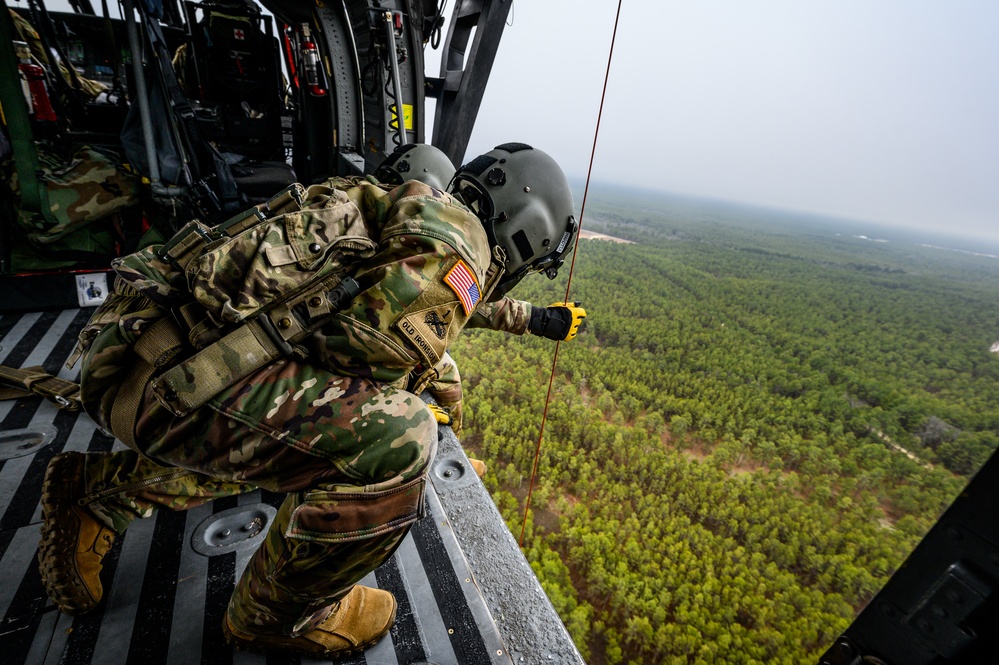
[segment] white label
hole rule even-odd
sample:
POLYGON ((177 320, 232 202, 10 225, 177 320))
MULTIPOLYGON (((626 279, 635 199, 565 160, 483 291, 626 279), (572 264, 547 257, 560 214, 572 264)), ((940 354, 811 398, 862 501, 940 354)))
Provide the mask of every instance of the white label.
POLYGON ((565 232, 560 242, 555 251, 556 254, 561 254, 564 250, 571 236, 570 232, 565 232))
POLYGON ((82 274, 76 276, 76 283, 79 307, 91 307, 100 305, 104 302, 108 294, 107 279, 107 273, 100 273, 82 274))

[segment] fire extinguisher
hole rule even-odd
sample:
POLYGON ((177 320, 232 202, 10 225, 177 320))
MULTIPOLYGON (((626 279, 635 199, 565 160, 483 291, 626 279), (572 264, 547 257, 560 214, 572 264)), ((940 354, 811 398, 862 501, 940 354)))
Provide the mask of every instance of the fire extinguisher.
POLYGON ((312 40, 307 26, 303 26, 303 31, 304 39, 301 46, 303 65, 306 81, 310 94, 317 97, 322 97, 326 95, 327 91, 323 84, 323 78, 321 78, 321 66, 318 49, 316 45, 312 40))
POLYGON ((21 75, 22 85, 29 108, 29 112, 37 121, 56 122, 58 119, 49 97, 45 80, 45 74, 43 68, 31 61, 28 45, 23 42, 14 42, 19 58, 18 67, 21 75))

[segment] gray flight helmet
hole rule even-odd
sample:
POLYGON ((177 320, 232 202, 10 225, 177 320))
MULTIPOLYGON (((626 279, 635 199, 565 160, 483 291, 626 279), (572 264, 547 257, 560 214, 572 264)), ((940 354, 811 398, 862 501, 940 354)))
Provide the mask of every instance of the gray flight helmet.
POLYGON ((445 190, 455 172, 454 165, 443 151, 433 145, 413 143, 397 147, 376 169, 374 175, 380 182, 391 185, 400 185, 409 180, 417 180, 440 190, 445 190))
POLYGON ((494 295, 500 295, 508 291, 528 273, 541 271, 553 280, 573 244, 578 229, 570 187, 563 172, 554 159, 544 152, 522 143, 506 143, 462 166, 452 180, 449 190, 480 218, 492 244, 502 247, 507 255, 506 274, 494 295))

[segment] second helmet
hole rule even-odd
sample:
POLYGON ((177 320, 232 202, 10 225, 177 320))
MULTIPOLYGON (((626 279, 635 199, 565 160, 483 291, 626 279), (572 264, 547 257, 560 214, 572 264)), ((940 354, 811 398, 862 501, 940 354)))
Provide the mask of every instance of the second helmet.
POLYGON ((447 187, 455 171, 453 164, 443 151, 431 144, 408 144, 396 148, 376 169, 374 175, 380 182, 391 185, 399 185, 410 180, 417 180, 442 191, 447 187))

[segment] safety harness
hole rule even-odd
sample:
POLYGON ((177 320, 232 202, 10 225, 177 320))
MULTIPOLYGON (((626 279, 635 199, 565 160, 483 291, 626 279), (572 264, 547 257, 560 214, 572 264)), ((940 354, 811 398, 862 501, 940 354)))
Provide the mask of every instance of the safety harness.
MULTIPOLYGON (((135 423, 148 384, 157 400, 174 415, 183 417, 240 380, 282 356, 303 359, 309 354, 300 343, 353 300, 365 288, 350 275, 359 262, 373 255, 378 244, 368 236, 361 213, 345 193, 322 184, 306 188, 296 183, 269 200, 211 228, 194 219, 163 245, 115 262, 116 278, 112 292, 81 333, 76 351, 67 364, 71 367, 85 353, 88 357, 82 380, 82 400, 87 411, 130 447, 135 445, 135 423), (148 283, 129 267, 148 265, 153 273, 163 266, 174 271, 173 278, 182 277, 190 292, 167 293, 167 298, 149 296, 148 283), (116 345, 128 348, 119 353, 108 353, 116 345), (106 392, 116 392, 109 401, 106 392)), ((161 295, 165 285, 156 283, 161 295)))
POLYGON ((24 397, 39 395, 57 404, 60 408, 71 411, 80 410, 80 388, 79 384, 56 377, 46 372, 44 368, 39 366, 16 368, 0 364, 0 400, 16 399, 24 397))

